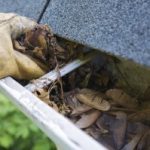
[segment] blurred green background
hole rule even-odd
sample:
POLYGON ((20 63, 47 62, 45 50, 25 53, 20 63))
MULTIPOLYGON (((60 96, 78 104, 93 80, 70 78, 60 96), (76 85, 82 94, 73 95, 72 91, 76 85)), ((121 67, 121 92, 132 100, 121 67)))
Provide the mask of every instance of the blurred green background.
POLYGON ((39 128, 35 126, 32 122, 23 115, 22 112, 17 109, 5 96, 0 93, 0 150, 56 150, 56 148, 53 142, 44 135, 45 134, 41 132, 39 128))

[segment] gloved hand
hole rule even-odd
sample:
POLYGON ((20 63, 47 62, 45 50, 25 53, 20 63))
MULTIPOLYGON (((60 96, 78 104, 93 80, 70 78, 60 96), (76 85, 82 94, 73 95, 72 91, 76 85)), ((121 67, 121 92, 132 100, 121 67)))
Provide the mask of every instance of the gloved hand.
POLYGON ((7 13, 0 13, 0 78, 6 77, 7 76, 11 76, 18 79, 28 79, 28 80, 40 77, 41 76, 46 73, 47 69, 48 69, 47 66, 46 66, 37 60, 28 56, 25 55, 13 49, 13 46, 12 39, 14 39, 24 32, 29 29, 33 29, 35 27, 36 23, 36 22, 25 17, 20 16, 16 14, 11 13, 5 14, 7 13))

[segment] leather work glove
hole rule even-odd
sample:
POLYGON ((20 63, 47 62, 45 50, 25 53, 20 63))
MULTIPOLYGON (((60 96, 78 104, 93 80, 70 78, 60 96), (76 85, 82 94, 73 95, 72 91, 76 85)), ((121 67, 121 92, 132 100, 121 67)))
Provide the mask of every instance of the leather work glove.
POLYGON ((26 79, 28 80, 40 77, 41 76, 46 73, 46 72, 48 68, 38 60, 37 60, 17 51, 13 49, 13 44, 12 39, 14 39, 25 32, 25 31, 29 29, 33 29, 36 25, 37 23, 25 17, 20 16, 16 14, 10 13, 0 13, 0 78, 6 77, 9 76, 13 77, 17 79, 26 79))

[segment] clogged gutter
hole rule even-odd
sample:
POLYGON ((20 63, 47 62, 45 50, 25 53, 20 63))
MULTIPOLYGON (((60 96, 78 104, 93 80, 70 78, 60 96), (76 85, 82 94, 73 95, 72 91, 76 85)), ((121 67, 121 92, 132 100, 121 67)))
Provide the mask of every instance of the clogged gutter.
MULTIPOLYGON (((113 57, 101 54, 95 59, 65 76, 61 78, 61 75, 54 81, 42 88, 37 88, 34 92, 34 94, 47 104, 58 112, 67 117, 79 128, 80 128, 96 140, 101 143, 109 149, 116 150, 121 150, 135 149, 140 150, 149 148, 150 144, 148 140, 150 136, 150 103, 146 100, 141 101, 138 99, 127 94, 119 83, 117 72, 115 68, 116 61, 113 57)), ((58 43, 56 40, 50 29, 46 26, 39 25, 34 30, 28 31, 23 35, 14 41, 14 48, 19 51, 39 60, 48 66, 49 70, 55 69, 59 75, 60 68, 75 58, 82 57, 84 54, 85 47, 74 43, 68 42, 58 39, 58 43)))

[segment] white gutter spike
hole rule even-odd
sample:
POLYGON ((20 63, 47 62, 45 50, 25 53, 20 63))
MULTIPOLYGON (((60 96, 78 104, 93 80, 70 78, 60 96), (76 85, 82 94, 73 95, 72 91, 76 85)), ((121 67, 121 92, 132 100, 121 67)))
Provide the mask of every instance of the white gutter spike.
MULTIPOLYGON (((49 84, 53 81, 55 81, 58 77, 58 72, 54 70, 55 71, 52 71, 46 74, 40 78, 35 80, 34 79, 34 83, 29 83, 26 87, 29 91, 34 92, 36 89, 40 88, 44 88, 43 87, 49 84)), ((90 52, 90 53, 85 56, 85 57, 81 59, 77 59, 66 65, 62 68, 60 70, 60 75, 61 77, 64 76, 74 70, 83 65, 94 58, 97 54, 99 52, 90 52)))
POLYGON ((103 146, 99 144, 93 139, 89 136, 79 129, 67 119, 48 106, 48 105, 44 103, 36 97, 29 91, 22 86, 10 77, 7 77, 7 78, 0 80, 0 91, 8 97, 9 97, 11 101, 17 105, 19 109, 37 125, 47 136, 55 142, 56 146, 58 146, 58 149, 65 150, 92 150, 90 149, 97 150, 107 150, 103 146))

